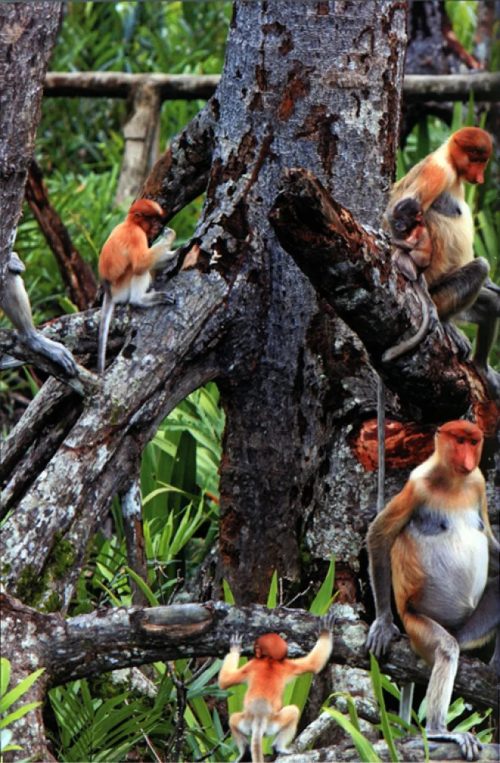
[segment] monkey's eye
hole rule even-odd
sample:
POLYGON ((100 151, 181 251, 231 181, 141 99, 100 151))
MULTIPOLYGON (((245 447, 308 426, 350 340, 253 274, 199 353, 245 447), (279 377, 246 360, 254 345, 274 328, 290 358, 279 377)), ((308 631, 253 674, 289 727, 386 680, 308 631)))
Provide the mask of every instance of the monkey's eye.
POLYGON ((463 437, 457 437, 456 440, 458 444, 464 444, 465 442, 465 438, 463 437))
POLYGON ((476 446, 478 444, 478 440, 476 439, 471 439, 470 442, 473 446, 476 446))

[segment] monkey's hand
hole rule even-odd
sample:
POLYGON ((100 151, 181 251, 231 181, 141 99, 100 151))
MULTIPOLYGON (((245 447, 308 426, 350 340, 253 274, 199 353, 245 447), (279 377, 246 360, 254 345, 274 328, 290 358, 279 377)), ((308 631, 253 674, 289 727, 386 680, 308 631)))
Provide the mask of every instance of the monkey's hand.
POLYGON ((242 643, 242 636, 237 633, 232 633, 230 640, 230 651, 234 652, 241 653, 242 643))
POLYGON ((331 608, 327 613, 320 618, 320 633, 327 632, 331 635, 333 632, 336 620, 336 616, 331 608))
POLYGON ((378 659, 385 653, 392 640, 400 635, 400 631, 393 621, 392 616, 377 617, 370 627, 366 643, 366 648, 374 654, 378 659))
POLYGON ((22 335, 25 342, 34 352, 39 352, 63 369, 67 375, 71 377, 77 375, 77 366, 72 354, 64 345, 48 338, 33 330, 22 335))

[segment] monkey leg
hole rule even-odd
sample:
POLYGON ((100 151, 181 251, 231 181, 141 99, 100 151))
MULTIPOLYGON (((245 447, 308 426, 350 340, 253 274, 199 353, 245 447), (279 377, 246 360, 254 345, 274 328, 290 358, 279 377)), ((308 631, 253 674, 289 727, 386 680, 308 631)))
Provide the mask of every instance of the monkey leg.
POLYGON ((500 624, 500 594, 498 577, 491 577, 476 608, 468 620, 453 634, 461 648, 472 648, 479 646, 488 641, 496 635, 496 647, 492 662, 493 666, 500 672, 500 636, 499 632, 500 624))
POLYGON ((432 284, 429 289, 430 294, 436 306, 441 321, 447 321, 474 303, 489 272, 489 263, 483 258, 479 257, 468 263, 462 267, 447 274, 432 284))
POLYGON ((500 314, 500 288, 488 278, 482 287, 476 300, 471 306, 463 311, 457 316, 457 320, 477 324, 477 329, 473 361, 488 387, 493 399, 500 399, 500 374, 488 366, 488 357, 491 349, 495 342, 498 331, 498 326, 500 314))
POLYGON ((284 707, 270 718, 267 728, 267 733, 271 735, 276 734, 272 747, 275 754, 281 753, 285 754, 289 753, 288 746, 293 739, 296 732, 300 714, 299 708, 295 705, 289 705, 284 707))
POLYGON ((459 648, 457 640, 443 627, 427 616, 406 612, 403 617, 404 626, 414 648, 427 662, 433 666, 426 694, 427 710, 426 732, 429 740, 455 741, 459 746, 463 758, 470 761, 479 759, 480 750, 482 746, 470 732, 451 732, 447 730, 446 720, 458 664, 459 648))
POLYGON ((247 761, 252 762, 251 753, 248 736, 251 732, 251 723, 244 712, 236 712, 231 715, 229 719, 230 730, 234 740, 237 745, 240 755, 239 753, 238 761, 247 761))

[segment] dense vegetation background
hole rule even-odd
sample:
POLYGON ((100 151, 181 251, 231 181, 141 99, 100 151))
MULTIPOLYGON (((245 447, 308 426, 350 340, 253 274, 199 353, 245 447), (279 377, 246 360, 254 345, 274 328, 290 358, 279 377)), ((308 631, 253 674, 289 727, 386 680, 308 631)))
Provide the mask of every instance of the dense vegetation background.
MULTIPOLYGON (((227 695, 214 686, 220 662, 211 660, 197 665, 183 660, 170 665, 158 663, 143 672, 131 671, 118 683, 107 676, 97 681, 79 681, 52 690, 46 718, 57 758, 64 761, 101 760, 229 759, 236 754, 219 713, 225 711, 225 702, 216 702, 227 695)), ((192 394, 165 420, 144 453, 141 473, 146 551, 149 567, 148 582, 135 579, 151 605, 187 600, 191 591, 201 592, 203 573, 218 535, 218 474, 224 418, 214 383, 192 394)), ((70 2, 50 67, 54 71, 107 71, 212 74, 222 70, 231 2, 70 2)), ((121 128, 127 104, 117 99, 79 99, 45 98, 35 155, 43 170, 51 200, 67 226, 77 249, 95 270, 99 249, 112 228, 123 218, 124 211, 113 203, 124 147, 121 128)), ((100 606, 132 604, 131 573, 127 566, 124 535, 119 507, 114 505, 108 525, 95 536, 70 614, 89 612, 100 606)), ((26 204, 15 246, 27 268, 26 282, 37 323, 76 309, 68 299, 54 258, 26 204)), ((477 212, 476 252, 490 260, 494 277, 498 268, 499 212, 495 207, 497 166, 491 166, 485 186, 469 190, 469 201, 477 212)), ((1 422, 4 434, 42 383, 34 369, 5 373, 0 381, 1 422)), ((398 175, 447 138, 451 126, 424 114, 399 154, 398 175)), ((198 112, 203 102, 168 101, 162 107, 160 144, 162 148, 198 112)), ((455 31, 467 49, 472 49, 476 17, 476 2, 447 3, 455 31)), ((197 200, 170 222, 181 244, 191 236, 203 200, 197 200)), ((468 109, 456 104, 451 127, 479 121, 472 102, 468 109)), ((308 602, 316 612, 324 610, 331 600, 332 581, 330 574, 318 600, 308 602)), ((295 689, 294 699, 303 704, 307 695, 307 685, 295 689)), ((272 586, 269 605, 277 603, 277 587, 272 586)), ((457 715, 465 708, 458 702, 452 711, 457 715)), ((477 714, 465 722, 472 725, 480 720, 477 714)), ((230 708, 238 703, 238 691, 230 701, 230 708)))

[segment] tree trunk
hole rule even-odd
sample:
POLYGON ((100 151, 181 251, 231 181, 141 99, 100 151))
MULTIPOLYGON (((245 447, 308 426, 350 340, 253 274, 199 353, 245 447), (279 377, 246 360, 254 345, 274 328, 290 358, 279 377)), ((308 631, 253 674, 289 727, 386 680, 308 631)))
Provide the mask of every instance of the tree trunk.
MULTIPOLYGON (((227 578, 239 604, 265 601, 273 569, 290 582, 315 575, 321 564, 335 554, 344 599, 353 602, 360 598, 358 582, 365 532, 375 504, 374 436, 376 374, 357 332, 362 336, 377 368, 386 342, 411 329, 418 318, 415 305, 406 306, 383 239, 376 231, 391 182, 395 158, 404 46, 404 9, 398 0, 382 0, 299 3, 294 0, 241 0, 235 3, 224 72, 214 96, 159 160, 143 187, 142 195, 158 200, 171 216, 206 188, 206 204, 191 243, 181 252, 167 287, 176 302, 172 308, 117 309, 109 349, 109 365, 102 379, 86 378, 84 400, 51 378, 7 439, 2 477, 10 515, 5 520, 0 548, 6 589, 28 604, 65 613, 84 562, 88 541, 107 513, 113 496, 130 488, 143 448, 168 412, 190 392, 209 380, 218 381, 227 418, 221 474, 220 574, 227 578), (276 224, 277 197, 291 167, 304 168, 322 183, 325 208, 314 206, 315 192, 305 193, 312 202, 297 206, 288 219, 299 246, 276 224), (323 213, 329 203, 343 222, 325 243, 323 213), (324 277, 335 268, 333 289, 315 291, 308 278, 324 277), (357 299, 363 302, 369 321, 355 316, 357 299), (300 566, 301 543, 315 564, 300 566)), ((455 360, 435 382, 438 393, 431 413, 421 390, 427 379, 420 352, 412 362, 419 373, 413 383, 399 364, 384 373, 399 395, 388 397, 389 425, 394 469, 389 473, 387 492, 400 486, 429 443, 433 423, 465 411, 471 400, 488 405, 483 388, 466 365, 455 360)), ((87 367, 95 365, 98 310, 54 321, 45 332, 61 336, 87 367)), ((159 612, 149 624, 164 657, 168 643, 159 612)), ((437 326, 429 339, 433 356, 452 354, 437 326)), ((351 643, 363 650, 365 628, 358 623, 350 631, 351 643)), ((106 664, 96 652, 88 658, 99 671, 106 664)), ((403 675, 411 678, 407 651, 403 661, 403 675)), ((120 621, 125 613, 112 611, 109 616, 120 621)), ((280 626, 269 613, 269 629, 280 626)), ((340 638, 336 653, 343 659, 340 638)))
POLYGON ((0 227, 0 289, 2 286, 4 269, 14 242, 16 227, 20 214, 29 165, 33 154, 35 133, 39 121, 43 82, 50 54, 61 22, 63 3, 46 0, 35 0, 29 3, 0 3, 0 31, 2 66, 2 89, 0 95, 0 132, 2 139, 0 146, 0 207, 2 211, 2 223, 0 227))

